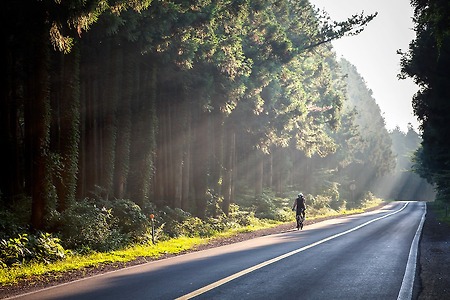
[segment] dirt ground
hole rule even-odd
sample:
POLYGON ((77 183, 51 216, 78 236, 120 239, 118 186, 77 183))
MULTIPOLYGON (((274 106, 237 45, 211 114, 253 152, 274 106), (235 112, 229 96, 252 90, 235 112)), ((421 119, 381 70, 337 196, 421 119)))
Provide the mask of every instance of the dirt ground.
POLYGON ((420 285, 418 300, 431 300, 450 299, 450 226, 441 222, 436 219, 436 214, 430 205, 427 209, 427 214, 422 233, 422 237, 420 242, 419 265, 419 287, 420 285))
MULTIPOLYGON (((416 285, 417 288, 415 293, 420 300, 432 300, 450 299, 450 226, 443 224, 437 220, 434 212, 429 206, 422 233, 422 237, 420 242, 418 272, 419 279, 416 285)), ((72 271, 61 274, 51 274, 30 278, 11 286, 0 286, 0 299, 2 299, 16 295, 75 280, 147 262, 153 259, 146 257, 141 257, 133 261, 125 263, 104 264, 97 267, 85 268, 81 270, 72 271)), ((198 251, 263 236, 291 230, 295 227, 295 223, 290 223, 277 226, 272 228, 260 230, 253 232, 242 233, 231 237, 218 239, 196 248, 177 255, 181 255, 190 251, 198 251)), ((329 217, 315 220, 305 220, 305 227, 311 224, 335 217, 329 217)), ((157 259, 161 259, 175 255, 175 254, 168 254, 157 259)), ((371 211, 380 207, 370 209, 371 211)))

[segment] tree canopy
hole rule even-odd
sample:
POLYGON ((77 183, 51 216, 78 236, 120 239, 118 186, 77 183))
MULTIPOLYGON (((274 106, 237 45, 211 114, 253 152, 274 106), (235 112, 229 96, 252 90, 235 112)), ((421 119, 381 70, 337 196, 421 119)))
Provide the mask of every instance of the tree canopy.
POLYGON ((423 177, 436 186, 439 198, 449 199, 449 161, 449 141, 450 127, 447 123, 447 116, 450 110, 448 85, 450 78, 447 70, 450 63, 449 54, 450 45, 449 32, 450 24, 448 15, 449 5, 448 1, 430 0, 424 1, 410 1, 415 9, 414 17, 416 37, 410 44, 408 53, 402 53, 402 70, 399 78, 411 77, 420 88, 412 100, 414 112, 421 124, 422 138, 421 148, 416 151, 414 170, 423 177))
MULTIPOLYGON (((146 213, 164 207, 186 211, 204 219, 219 212, 227 215, 239 191, 251 189, 258 198, 266 188, 281 193, 288 188, 318 194, 324 190, 320 177, 340 168, 345 175, 343 197, 349 198, 346 184, 358 178, 366 178, 367 182, 358 186, 361 195, 369 189, 369 177, 384 174, 391 166, 390 146, 382 118, 367 91, 356 91, 360 85, 352 83, 355 72, 347 62, 338 63, 328 41, 359 33, 376 15, 356 15, 343 22, 333 22, 305 0, 241 1, 214 0, 176 1, 25 1, 8 1, 2 11, 6 43, 1 65, 9 76, 2 83, 0 142, 5 154, 1 158, 0 185, 2 209, 14 210, 19 203, 29 211, 22 216, 32 228, 51 231, 62 225, 60 219, 84 208, 86 198, 100 204, 106 201, 128 199, 146 213), (349 74, 347 84, 342 74, 349 74), (347 97, 351 103, 344 109, 347 97)), ((337 180, 330 179, 337 191, 337 180)))

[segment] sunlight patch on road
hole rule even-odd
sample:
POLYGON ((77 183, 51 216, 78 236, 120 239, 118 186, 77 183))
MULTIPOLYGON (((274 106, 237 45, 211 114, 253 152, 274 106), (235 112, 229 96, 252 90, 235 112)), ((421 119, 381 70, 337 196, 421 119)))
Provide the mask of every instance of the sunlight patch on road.
POLYGON ((274 258, 261 263, 224 278, 192 292, 182 296, 175 300, 181 300, 190 299, 213 289, 229 282, 235 279, 271 264, 279 261, 283 259, 301 252, 326 242, 336 238, 352 232, 370 224, 377 221, 388 217, 398 213, 405 209, 408 203, 406 203, 398 210, 390 213, 380 217, 376 218, 357 226, 353 228, 318 241, 303 247, 274 258))

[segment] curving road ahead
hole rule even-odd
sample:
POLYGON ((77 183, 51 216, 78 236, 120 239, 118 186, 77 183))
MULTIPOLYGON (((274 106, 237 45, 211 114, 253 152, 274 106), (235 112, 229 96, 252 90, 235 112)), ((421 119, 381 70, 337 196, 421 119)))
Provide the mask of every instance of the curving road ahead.
POLYGON ((149 263, 85 279, 17 297, 17 299, 175 299, 280 299, 411 299, 415 273, 415 262, 418 239, 426 212, 426 204, 421 202, 394 202, 377 211, 330 220, 305 227, 303 231, 294 230, 225 246, 149 263))

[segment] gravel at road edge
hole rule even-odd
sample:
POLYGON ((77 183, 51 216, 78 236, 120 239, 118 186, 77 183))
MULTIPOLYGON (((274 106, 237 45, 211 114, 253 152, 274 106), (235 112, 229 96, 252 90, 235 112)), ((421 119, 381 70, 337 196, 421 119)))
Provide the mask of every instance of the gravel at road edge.
POLYGON ((431 300, 450 299, 450 226, 437 220, 437 216, 431 205, 427 205, 427 213, 422 233, 419 249, 419 285, 420 287, 418 300, 431 300))

